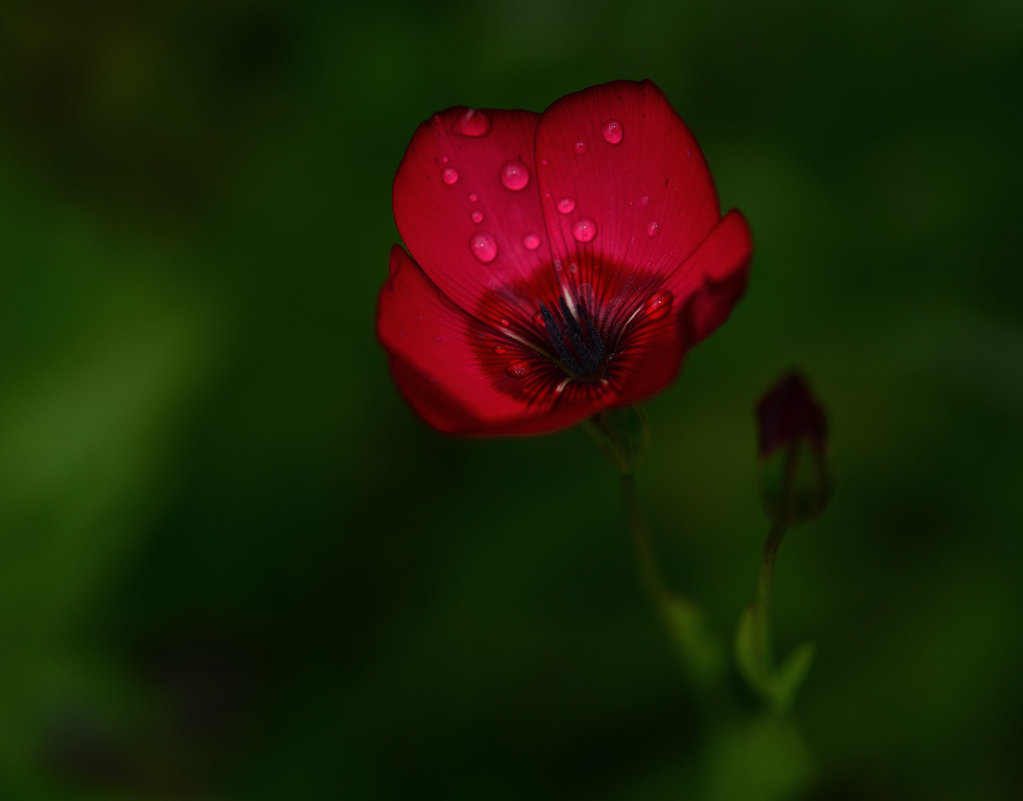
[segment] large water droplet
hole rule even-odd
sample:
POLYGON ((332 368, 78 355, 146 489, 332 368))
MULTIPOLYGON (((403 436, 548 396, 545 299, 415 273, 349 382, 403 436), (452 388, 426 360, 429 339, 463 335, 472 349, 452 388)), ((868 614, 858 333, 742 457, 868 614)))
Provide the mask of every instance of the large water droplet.
POLYGON ((483 219, 483 214, 478 211, 473 211, 470 216, 472 221, 477 224, 481 223, 483 219))
POLYGON ((530 367, 529 363, 523 360, 517 360, 507 364, 505 371, 508 376, 517 379, 522 378, 528 375, 530 371, 530 367))
POLYGON ((497 257, 497 245, 492 235, 485 232, 477 232, 470 237, 469 244, 470 250, 475 258, 482 263, 490 263, 497 257))
POLYGON ((500 179, 503 185, 508 189, 514 191, 518 191, 526 187, 529 182, 529 173, 527 168, 520 161, 514 160, 510 160, 503 165, 500 171, 500 179))
POLYGON ((650 320, 659 320, 663 318, 670 312, 674 295, 668 290, 659 290, 649 297, 644 306, 644 312, 650 320))
POLYGON ((563 214, 567 214, 573 211, 575 207, 575 202, 570 198, 566 197, 557 201, 556 206, 559 212, 563 214))
POLYGON ((597 230, 595 221, 587 217, 582 217, 573 224, 572 231, 574 238, 580 242, 590 242, 596 236, 597 230))
POLYGON ((660 226, 658 222, 652 220, 647 226, 647 232, 648 236, 652 237, 658 234, 660 230, 660 226))
POLYGON ((488 116, 482 111, 469 108, 461 116, 457 118, 452 126, 452 132, 465 136, 480 137, 485 135, 490 132, 491 122, 488 116))
POLYGON ((582 140, 575 142, 574 149, 577 154, 582 154, 586 152, 586 144, 582 140))
POLYGON ((536 250, 540 244, 540 237, 534 234, 526 234, 523 239, 523 244, 526 249, 531 250, 536 250))
POLYGON ((442 179, 446 184, 451 185, 457 182, 459 177, 458 172, 454 169, 449 167, 442 170, 442 179))
POLYGON ((609 143, 614 144, 618 144, 622 141, 624 134, 622 124, 616 120, 608 120, 604 125, 602 131, 604 139, 609 143))

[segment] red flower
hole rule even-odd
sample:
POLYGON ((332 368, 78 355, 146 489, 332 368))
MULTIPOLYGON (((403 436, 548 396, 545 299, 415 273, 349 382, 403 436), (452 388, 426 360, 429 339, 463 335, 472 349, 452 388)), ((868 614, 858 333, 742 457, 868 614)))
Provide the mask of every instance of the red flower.
POLYGON ((563 97, 540 115, 532 112, 451 108, 419 126, 398 169, 392 196, 397 227, 413 258, 397 245, 391 250, 390 277, 380 294, 377 326, 396 383, 408 402, 429 424, 442 431, 470 435, 534 434, 572 426, 604 408, 634 404, 662 391, 675 378, 685 352, 721 324, 744 290, 751 251, 750 230, 736 210, 721 218, 711 175, 693 136, 654 84, 619 81, 563 97))

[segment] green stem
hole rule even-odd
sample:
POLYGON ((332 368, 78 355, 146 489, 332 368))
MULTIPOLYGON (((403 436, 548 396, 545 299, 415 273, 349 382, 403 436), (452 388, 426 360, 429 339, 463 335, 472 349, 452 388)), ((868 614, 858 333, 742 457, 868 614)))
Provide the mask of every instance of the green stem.
POLYGON ((777 555, 784 534, 786 530, 786 526, 780 523, 773 523, 764 544, 759 580, 758 613, 755 618, 758 630, 758 641, 764 665, 768 670, 773 669, 773 662, 769 613, 771 592, 777 555))
POLYGON ((668 595, 656 564, 649 537, 646 521, 643 515, 638 501, 634 475, 631 473, 621 472, 621 482, 624 502, 627 512, 630 532, 635 548, 638 567, 644 587, 651 601, 660 612, 664 612, 663 606, 668 599, 668 595))
POLYGON ((692 601, 668 588, 659 570, 650 540, 647 525, 638 501, 635 480, 631 472, 623 471, 621 477, 623 496, 628 516, 630 533, 634 544, 638 568, 645 591, 660 617, 673 647, 697 693, 697 697, 709 720, 718 716, 726 705, 724 678, 725 662, 720 646, 707 627, 701 611, 692 601))

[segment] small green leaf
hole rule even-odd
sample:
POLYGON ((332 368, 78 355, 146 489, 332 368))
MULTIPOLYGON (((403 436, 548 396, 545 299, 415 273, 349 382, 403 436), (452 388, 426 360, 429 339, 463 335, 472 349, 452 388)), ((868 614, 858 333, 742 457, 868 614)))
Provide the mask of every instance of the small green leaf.
POLYGON ((720 677, 724 661, 718 643, 710 632, 702 613, 693 603, 679 596, 670 596, 665 599, 663 607, 666 623, 677 653, 689 671, 694 681, 702 686, 715 682, 720 677))
POLYGON ((736 632, 735 643, 735 658, 740 673, 755 692, 770 697, 773 681, 771 670, 764 647, 763 638, 760 628, 761 623, 758 604, 750 604, 743 612, 736 632))
POLYGON ((805 643, 792 651, 779 667, 775 677, 773 692, 773 701, 777 710, 784 713, 789 710, 809 671, 815 651, 814 643, 805 643))

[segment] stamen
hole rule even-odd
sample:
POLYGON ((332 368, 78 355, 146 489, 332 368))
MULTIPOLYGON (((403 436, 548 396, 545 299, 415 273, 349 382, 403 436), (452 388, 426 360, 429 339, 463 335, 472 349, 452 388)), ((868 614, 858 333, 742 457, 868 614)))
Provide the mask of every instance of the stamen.
POLYGON ((543 318, 546 330, 559 359, 567 370, 577 375, 581 375, 583 371, 579 363, 566 345, 562 331, 552 311, 541 301, 539 305, 541 314, 543 318))

